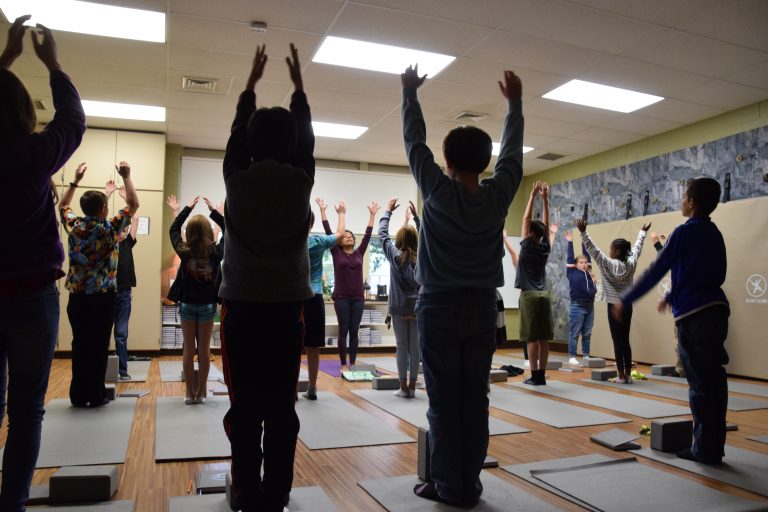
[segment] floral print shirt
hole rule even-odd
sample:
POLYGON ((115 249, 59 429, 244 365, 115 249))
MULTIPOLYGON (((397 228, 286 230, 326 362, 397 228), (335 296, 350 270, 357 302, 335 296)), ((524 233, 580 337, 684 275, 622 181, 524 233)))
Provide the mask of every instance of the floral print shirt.
POLYGON ((117 236, 125 218, 129 217, 127 207, 119 211, 117 215, 110 219, 101 219, 93 216, 77 217, 69 206, 60 209, 61 220, 68 234, 69 260, 69 268, 66 279, 65 286, 70 293, 90 294, 115 292, 119 247, 117 236))

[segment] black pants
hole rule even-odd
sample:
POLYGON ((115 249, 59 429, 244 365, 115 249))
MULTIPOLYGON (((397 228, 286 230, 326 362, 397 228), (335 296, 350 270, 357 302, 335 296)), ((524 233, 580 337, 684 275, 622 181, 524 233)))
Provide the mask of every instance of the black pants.
POLYGON ((677 322, 680 358, 689 384, 689 398, 694 424, 694 441, 692 449, 694 456, 706 462, 719 462, 723 456, 726 437, 726 415, 728 396, 726 372, 724 366, 730 361, 724 346, 728 331, 729 308, 724 305, 718 305, 700 311, 677 322))
POLYGON ((346 299, 340 298, 334 300, 334 304, 339 326, 338 351, 341 364, 345 365, 347 361, 347 342, 346 344, 347 333, 349 333, 349 358, 350 364, 355 364, 359 341, 359 331, 364 305, 363 299, 346 299))
POLYGON ((296 393, 303 339, 303 301, 284 303, 257 303, 224 300, 221 318, 221 338, 225 379, 229 390, 230 408, 224 419, 224 427, 231 444, 233 485, 243 512, 282 510, 288 499, 292 484, 295 452, 299 423, 295 410, 296 393), (260 474, 263 459, 264 465, 263 480, 260 474))
POLYGON ((617 322, 613 317, 612 313, 615 306, 609 303, 607 309, 609 326, 614 348, 615 357, 618 371, 622 373, 626 372, 628 375, 632 370, 632 353, 630 343, 630 329, 633 310, 632 305, 625 305, 623 310, 621 322, 617 322))
POLYGON ((70 388, 70 399, 73 406, 99 405, 105 400, 105 378, 110 338, 115 315, 116 293, 99 293, 97 294, 70 294, 67 308, 67 312, 73 333, 72 348, 72 378, 70 388))

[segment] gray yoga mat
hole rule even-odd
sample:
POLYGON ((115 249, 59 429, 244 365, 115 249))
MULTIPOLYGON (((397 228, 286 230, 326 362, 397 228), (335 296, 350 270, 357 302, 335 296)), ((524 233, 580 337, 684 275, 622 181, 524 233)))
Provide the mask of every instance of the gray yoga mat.
POLYGON ((531 474, 531 470, 552 469, 557 469, 616 460, 617 459, 599 454, 588 455, 541 461, 502 466, 501 469, 513 475, 563 498, 579 505, 584 508, 593 512, 602 512, 590 505, 553 487, 541 480, 534 478, 531 474))
POLYGON ((648 508, 648 499, 653 496, 653 509, 681 512, 697 512, 704 510, 711 512, 741 512, 765 510, 766 504, 733 496, 679 476, 640 463, 635 458, 631 458, 560 469, 547 469, 531 471, 532 477, 542 481, 566 494, 586 503, 599 510, 620 510, 628 512, 646 512, 648 508))
POLYGON ((223 428, 223 419, 229 407, 228 396, 213 396, 208 398, 204 404, 186 405, 181 397, 157 397, 156 410, 155 461, 167 461, 214 459, 230 458, 231 454, 230 445, 223 428))
POLYGON ((317 392, 318 399, 313 401, 301 398, 296 402, 296 411, 302 425, 299 438, 310 450, 405 443, 416 442, 411 437, 384 422, 366 411, 330 392, 317 392))
POLYGON ((755 436, 747 437, 748 440, 750 440, 762 443, 768 444, 768 435, 764 435, 760 436, 755 436))
MULTIPOLYGON (((169 500, 169 512, 233 512, 224 493, 173 497, 169 500)), ((288 505, 289 512, 336 512, 336 508, 320 486, 293 488, 290 493, 290 501, 288 505)))
POLYGON ((371 364, 375 365, 377 369, 386 371, 386 372, 394 375, 398 374, 396 359, 395 357, 366 357, 362 358, 361 357, 359 362, 367 364, 371 364))
MULTIPOLYGON (((120 398, 102 407, 96 408, 73 408, 68 400, 60 399, 52 400, 45 406, 46 412, 43 423, 41 446, 36 468, 85 465, 118 464, 124 463, 136 404, 136 398, 120 398)), ((1 460, 3 450, 0 451, 1 460)))
MULTIPOLYGON (((463 510, 467 508, 460 508, 420 498, 413 493, 414 486, 422 482, 415 476, 400 476, 388 478, 361 481, 357 483, 362 488, 381 505, 390 512, 445 512, 463 510)), ((559 508, 537 497, 518 487, 483 470, 480 476, 484 489, 480 502, 470 510, 474 512, 508 512, 514 510, 524 510, 528 512, 545 512, 561 510, 559 508)))
MULTIPOLYGON (((183 367, 182 361, 159 361, 161 381, 166 382, 181 382, 181 374, 183 367)), ((220 378, 223 379, 223 375, 220 369, 215 364, 211 363, 207 381, 216 381, 220 378)), ((197 361, 193 364, 197 369, 197 361)))
POLYGON ((128 372, 131 377, 130 381, 117 381, 120 382, 146 382, 151 365, 151 360, 149 361, 128 361, 128 372))
MULTIPOLYGON (((606 381, 597 381, 589 379, 582 379, 581 381, 586 383, 619 389, 676 400, 688 403, 689 399, 688 388, 664 383, 651 381, 635 380, 632 385, 622 384, 606 381)), ((734 411, 741 411, 763 409, 768 409, 768 401, 749 398, 739 396, 729 395, 727 409, 734 411)))
POLYGON ((520 383, 513 383, 512 386, 542 394, 582 403, 644 418, 655 418, 686 415, 690 414, 690 408, 661 402, 654 400, 636 397, 564 382, 549 380, 545 386, 531 386, 520 383))
MULTIPOLYGON (((729 392, 739 393, 768 398, 768 385, 763 385, 731 380, 729 378, 728 383, 728 388, 729 392)), ((687 379, 683 377, 665 376, 661 376, 649 374, 644 375, 649 379, 670 382, 685 385, 687 385, 687 379)))
POLYGON ((558 428, 565 428, 628 422, 631 420, 544 398, 521 392, 502 386, 494 386, 489 396, 490 406, 523 417, 558 428))
MULTIPOLYGON (((497 355, 493 355, 493 365, 497 366, 502 365, 512 365, 520 368, 524 368, 524 359, 522 358, 507 356, 497 355)), ((558 361, 564 364, 568 364, 568 357, 551 354, 548 359, 550 361, 558 361)))
MULTIPOLYGON (((414 426, 428 428, 428 422, 426 416, 429 403, 428 399, 424 393, 417 394, 414 398, 406 399, 394 396, 391 391, 384 391, 369 389, 365 390, 354 390, 353 393, 368 401, 372 404, 414 426)), ((507 422, 491 416, 489 420, 489 427, 490 435, 514 434, 530 432, 530 430, 507 422)))
POLYGON ((679 458, 673 453, 666 453, 646 448, 631 451, 631 453, 641 456, 697 474, 736 486, 764 496, 768 496, 768 456, 755 452, 726 445, 723 463, 715 466, 702 464, 697 462, 679 458))
POLYGON ((48 510, 62 512, 134 512, 134 506, 133 501, 127 500, 121 500, 117 501, 111 501, 68 506, 42 506, 28 507, 28 511, 48 510))

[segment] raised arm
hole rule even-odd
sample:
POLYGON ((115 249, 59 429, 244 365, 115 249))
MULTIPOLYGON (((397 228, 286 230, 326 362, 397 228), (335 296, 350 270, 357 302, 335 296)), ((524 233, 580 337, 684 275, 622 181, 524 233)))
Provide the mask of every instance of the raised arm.
POLYGON ((139 207, 139 200, 131 176, 131 169, 129 164, 122 160, 119 165, 116 165, 116 169, 118 173, 123 179, 125 194, 125 199, 128 209, 127 216, 131 217, 135 214, 139 207))
POLYGON ((293 164, 304 170, 314 182, 315 172, 315 160, 313 155, 315 142, 310 110, 307 99, 303 89, 303 83, 297 48, 291 42, 290 46, 291 56, 286 58, 290 76, 293 83, 295 91, 292 96, 290 109, 296 122, 298 136, 293 164))
POLYGON ((655 232, 650 232, 648 235, 653 243, 653 245, 657 252, 661 251, 664 247, 664 243, 666 240, 666 235, 660 235, 655 232))
POLYGON ((412 218, 414 222, 417 232, 420 230, 420 218, 418 214, 418 209, 417 211, 416 207, 413 202, 409 200, 409 205, 407 210, 412 218))
POLYGON ((498 186, 504 207, 508 209, 521 183, 523 174, 522 163, 522 155, 524 124, 521 99, 522 95, 522 85, 520 80, 513 71, 506 70, 504 74, 504 80, 499 82, 500 90, 508 102, 508 112, 504 122, 499 155, 496 162, 494 174, 490 181, 498 186))
POLYGON ((252 67, 247 81, 245 90, 241 93, 237 103, 236 112, 231 128, 231 134, 227 144, 223 165, 223 171, 225 183, 233 174, 249 168, 251 161, 251 155, 248 149, 248 142, 247 123, 256 108, 256 99, 255 90, 256 84, 262 76, 267 60, 267 56, 265 52, 265 45, 260 45, 257 49, 252 63, 252 67))
POLYGON ((646 235, 648 230, 651 226, 651 222, 642 226, 635 243, 632 248, 628 261, 632 261, 636 262, 639 258, 641 253, 646 235))
POLYGON ((389 200, 382 217, 379 222, 379 227, 378 234, 386 257, 392 264, 397 256, 397 250, 389 234, 389 226, 391 217, 393 213, 399 206, 397 202, 398 198, 396 197, 389 200))
MULTIPOLYGON (((660 281, 671 268, 674 261, 677 255, 678 247, 685 247, 686 244, 682 242, 679 230, 675 230, 670 236, 664 250, 659 252, 656 259, 637 280, 630 290, 626 292, 622 298, 622 304, 631 304, 643 296, 660 281)), ((664 298, 669 302, 669 297, 664 298)))
MULTIPOLYGON (((134 242, 137 240, 138 222, 131 220, 130 226, 130 230, 129 235, 133 238, 134 242)), ((123 186, 118 189, 118 194, 125 202, 126 198, 125 186, 123 186)))
POLYGON ((371 237, 376 214, 381 207, 377 202, 373 201, 368 207, 369 213, 369 221, 365 232, 362 240, 360 244, 357 249, 360 254, 364 254, 367 249, 371 237))
POLYGON ((337 227, 335 235, 336 237, 336 244, 339 244, 343 238, 346 228, 345 215, 346 217, 346 206, 344 200, 339 200, 338 206, 335 206, 335 210, 337 214, 337 227))
POLYGON ((574 268, 576 263, 574 252, 572 231, 567 230, 564 235, 567 242, 567 258, 566 263, 568 268, 574 268))
POLYGON ((169 230, 170 239, 174 249, 177 254, 181 255, 184 245, 181 233, 181 229, 184 223, 196 205, 199 200, 199 195, 190 202, 190 204, 183 208, 176 217, 169 230))
POLYGON ((69 185, 63 196, 59 202, 59 206, 60 210, 70 207, 72 201, 75 193, 75 191, 83 177, 87 169, 86 163, 82 161, 75 170, 74 180, 69 185))
POLYGON ((587 253, 596 263, 601 269, 610 267, 613 268, 612 260, 601 251, 594 243, 589 236, 586 230, 587 228, 587 222, 583 219, 578 219, 576 223, 578 228, 581 233, 583 246, 585 247, 587 253))
POLYGON ((549 225, 549 237, 550 246, 551 248, 554 244, 555 238, 559 228, 558 224, 554 223, 549 225))
MULTIPOLYGON (((210 219, 214 221, 219 228, 222 234, 225 233, 225 221, 224 217, 219 210, 218 207, 207 198, 203 197, 204 202, 209 209, 209 215, 210 219)), ((214 239, 216 239, 219 237, 215 234, 214 239)))
POLYGON ((509 253, 514 267, 517 268, 518 264, 518 254, 513 245, 508 239, 506 230, 503 230, 503 241, 506 249, 509 253))
POLYGON ((522 222, 521 231, 521 239, 528 237, 530 230, 530 224, 532 220, 533 206, 536 196, 539 191, 540 182, 536 181, 531 191, 522 222))
MULTIPOLYGON (((545 226, 545 232, 551 231, 550 227, 549 218, 549 184, 542 182, 540 190, 543 206, 542 217, 542 221, 545 226)), ((555 233, 557 229, 555 226, 555 233)))
POLYGON ((318 205, 321 215, 321 220, 324 230, 327 235, 332 235, 333 233, 327 218, 327 205, 322 198, 317 197, 315 201, 318 205))

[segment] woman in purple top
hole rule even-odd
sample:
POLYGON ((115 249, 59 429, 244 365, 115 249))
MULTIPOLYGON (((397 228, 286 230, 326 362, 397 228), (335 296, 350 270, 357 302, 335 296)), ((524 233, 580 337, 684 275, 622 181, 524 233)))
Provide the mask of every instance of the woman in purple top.
MULTIPOLYGON (((341 366, 347 365, 347 351, 346 338, 349 333, 349 365, 355 364, 359 340, 358 333, 362 316, 364 299, 363 278, 363 259, 370 240, 376 214, 380 207, 378 203, 372 202, 368 207, 370 218, 361 244, 355 249, 355 235, 347 229, 340 244, 335 246, 331 250, 334 266, 334 277, 335 281, 333 295, 335 309, 339 326, 338 347, 341 366)), ((327 219, 323 224, 326 234, 334 234, 327 219)))
POLYGON ((49 29, 38 24, 32 35, 35 53, 49 71, 55 115, 42 131, 35 133, 36 120, 34 107, 25 86, 8 68, 22 53, 28 15, 16 19, 9 30, 7 45, 0 58, 0 152, 3 156, 3 185, 0 189, 0 216, 15 219, 5 226, 7 240, 13 240, 13 250, 0 251, 0 361, 8 365, 9 385, 8 403, 9 429, 3 457, 0 510, 12 512, 24 511, 39 451, 44 402, 57 335, 60 310, 55 281, 62 277, 63 249, 59 235, 55 207, 57 199, 51 178, 68 160, 80 144, 85 128, 85 117, 78 93, 58 62, 56 44, 49 29))

